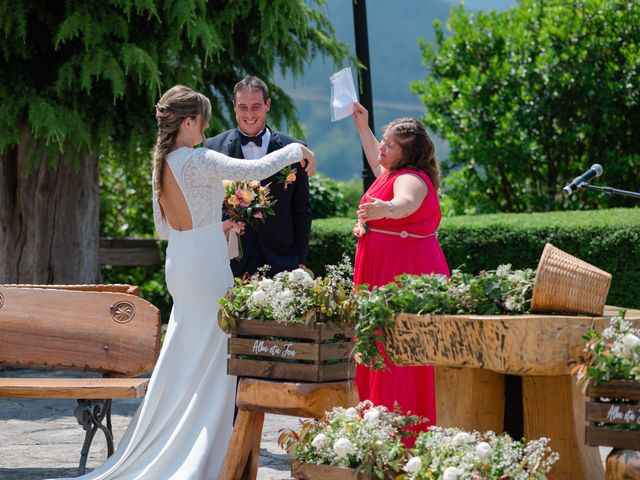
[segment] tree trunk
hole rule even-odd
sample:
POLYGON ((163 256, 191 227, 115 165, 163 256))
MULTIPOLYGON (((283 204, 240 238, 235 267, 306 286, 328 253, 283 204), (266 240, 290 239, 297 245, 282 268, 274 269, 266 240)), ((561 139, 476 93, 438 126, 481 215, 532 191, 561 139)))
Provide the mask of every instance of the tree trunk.
POLYGON ((94 155, 86 155, 75 161, 66 161, 63 154, 53 162, 42 154, 37 161, 26 161, 26 150, 33 151, 34 143, 29 134, 25 133, 19 147, 7 150, 0 158, 0 283, 65 284, 96 283, 99 277, 99 201, 98 158, 94 155))

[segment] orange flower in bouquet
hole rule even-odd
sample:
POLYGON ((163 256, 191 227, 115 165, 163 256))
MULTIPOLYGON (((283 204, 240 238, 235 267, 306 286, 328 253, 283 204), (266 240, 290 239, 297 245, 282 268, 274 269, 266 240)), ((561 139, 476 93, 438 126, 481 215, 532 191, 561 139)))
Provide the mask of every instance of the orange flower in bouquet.
MULTIPOLYGON (((225 193, 223 204, 223 213, 227 215, 231 220, 237 223, 242 223, 254 227, 260 223, 264 223, 267 215, 274 215, 273 208, 276 202, 270 195, 269 185, 261 185, 259 181, 224 181, 225 193)), ((242 258, 241 242, 238 242, 239 253, 239 257, 242 258)))

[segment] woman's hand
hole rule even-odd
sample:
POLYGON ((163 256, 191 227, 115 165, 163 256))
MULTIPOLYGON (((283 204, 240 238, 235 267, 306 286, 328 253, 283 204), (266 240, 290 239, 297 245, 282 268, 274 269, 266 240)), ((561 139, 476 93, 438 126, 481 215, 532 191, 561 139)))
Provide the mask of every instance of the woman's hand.
POLYGON ((352 115, 353 117, 354 125, 358 131, 369 128, 368 113, 367 109, 357 102, 353 103, 354 110, 352 115))
POLYGON ((301 150, 302 150, 303 158, 300 163, 305 169, 308 175, 313 175, 315 171, 315 156, 313 152, 309 148, 302 144, 300 144, 301 150))
POLYGON ((374 220, 389 217, 391 208, 390 202, 386 201, 366 195, 367 202, 360 204, 357 214, 359 219, 363 221, 374 220))
POLYGON ((231 220, 225 220, 222 225, 223 227, 223 232, 226 238, 232 230, 238 235, 244 234, 245 228, 245 224, 240 222, 235 222, 231 220))

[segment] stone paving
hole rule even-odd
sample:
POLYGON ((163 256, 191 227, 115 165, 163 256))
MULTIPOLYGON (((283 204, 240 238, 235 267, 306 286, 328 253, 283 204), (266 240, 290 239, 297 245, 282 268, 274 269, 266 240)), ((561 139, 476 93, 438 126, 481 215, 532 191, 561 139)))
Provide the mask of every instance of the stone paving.
MULTIPOLYGON (((84 432, 74 417, 75 400, 57 399, 22 399, 0 398, 0 480, 38 480, 76 476, 80 452, 84 438, 84 432)), ((281 480, 290 479, 290 458, 277 445, 278 430, 285 428, 298 428, 298 418, 276 415, 266 415, 261 446, 260 466, 257 480, 281 480)), ((116 446, 138 405, 140 400, 114 400, 112 418, 116 446)), ((106 457, 106 444, 99 431, 92 446, 87 464, 87 471, 101 464, 106 457)), ((24 369, 4 371, 0 368, 0 376, 34 376, 34 371, 24 369)), ((610 449, 601 447, 603 462, 610 449)), ((49 376, 64 376, 59 372, 50 372, 49 376)))
MULTIPOLYGON (((84 437, 84 431, 73 416, 76 400, 58 399, 32 399, 0 398, 0 480, 36 480, 76 476, 80 453, 84 437)), ((261 446, 260 468, 258 474, 258 480, 279 480, 290 479, 290 458, 277 444, 278 430, 282 428, 297 428, 298 418, 275 415, 266 415, 261 446)), ((112 421, 116 446, 138 405, 139 400, 113 400, 112 421)), ((106 444, 101 432, 97 432, 87 464, 87 471, 101 464, 106 457, 106 444)), ((0 370, 0 376, 33 376, 34 372, 29 370, 18 370, 4 371, 0 370)), ((58 371, 48 375, 61 375, 58 371)))

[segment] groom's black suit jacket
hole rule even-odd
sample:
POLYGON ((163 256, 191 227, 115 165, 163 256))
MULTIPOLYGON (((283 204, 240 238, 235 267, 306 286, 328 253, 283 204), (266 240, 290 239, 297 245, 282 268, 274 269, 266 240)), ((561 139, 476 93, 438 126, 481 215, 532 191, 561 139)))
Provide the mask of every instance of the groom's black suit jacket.
MULTIPOLYGON (((298 162, 293 167, 296 171, 296 181, 285 189, 281 177, 278 173, 262 181, 262 185, 269 184, 271 195, 276 201, 274 208, 275 215, 267 215, 264 224, 260 224, 254 229, 248 226, 241 238, 244 259, 235 259, 230 262, 234 276, 241 276, 246 272, 253 274, 263 263, 271 266, 270 275, 286 270, 297 269, 299 264, 306 264, 312 217, 310 203, 308 175, 298 162)), ((206 147, 235 158, 244 158, 237 127, 206 140, 206 147)), ((270 153, 298 140, 271 129, 271 137, 267 153, 270 153)))

